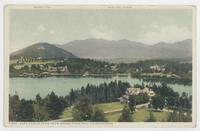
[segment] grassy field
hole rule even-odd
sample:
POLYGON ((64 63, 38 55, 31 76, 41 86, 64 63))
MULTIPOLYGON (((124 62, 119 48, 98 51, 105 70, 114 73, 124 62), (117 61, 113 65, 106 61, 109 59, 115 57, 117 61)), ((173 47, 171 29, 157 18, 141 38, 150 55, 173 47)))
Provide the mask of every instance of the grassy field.
MULTIPOLYGON (((149 111, 145 108, 141 109, 137 109, 139 110, 137 111, 133 114, 133 118, 134 122, 144 122, 149 116, 149 111)), ((158 122, 166 121, 166 119, 169 113, 167 112, 153 112, 153 114, 158 122)), ((121 114, 122 113, 114 113, 116 114, 112 114, 106 115, 107 120, 111 122, 117 122, 121 114)))
POLYGON ((111 103, 98 104, 94 105, 97 106, 100 110, 101 108, 104 112, 109 111, 110 111, 123 108, 123 104, 122 104, 119 102, 113 102, 111 103))
MULTIPOLYGON (((123 108, 123 104, 122 104, 119 102, 113 102, 111 103, 97 104, 93 106, 97 106, 105 112, 108 111, 110 111, 123 108)), ((133 118, 135 122, 142 122, 146 120, 149 116, 149 110, 148 112, 147 108, 142 108, 138 109, 133 115, 133 118)), ((155 112, 154 110, 153 115, 155 116, 156 120, 162 122, 160 121, 165 121, 169 113, 167 112, 155 112)), ((117 122, 121 114, 120 112, 115 112, 117 113, 106 114, 106 117, 109 122, 117 122)), ((70 108, 67 109, 66 108, 60 117, 61 118, 73 117, 72 116, 72 112, 70 108)))
MULTIPOLYGON (((112 102, 110 103, 96 104, 93 106, 97 106, 97 107, 105 112, 107 111, 111 111, 116 109, 120 109, 123 108, 123 104, 122 104, 119 102, 112 102)), ((72 110, 70 108, 66 108, 63 112, 61 116, 59 117, 61 118, 72 117, 72 110)))
POLYGON ((60 116, 60 118, 63 118, 72 117, 72 110, 70 108, 66 108, 60 116))

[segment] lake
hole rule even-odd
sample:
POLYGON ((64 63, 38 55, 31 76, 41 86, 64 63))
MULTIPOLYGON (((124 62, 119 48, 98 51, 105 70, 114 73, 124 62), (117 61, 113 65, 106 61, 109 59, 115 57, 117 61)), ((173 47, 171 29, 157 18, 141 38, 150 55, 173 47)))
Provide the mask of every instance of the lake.
MULTIPOLYGON (((86 86, 89 82, 89 84, 98 85, 105 82, 108 83, 114 80, 120 80, 124 82, 129 82, 132 86, 136 84, 142 84, 143 81, 135 78, 127 77, 120 77, 104 78, 84 77, 57 77, 37 78, 27 78, 18 77, 14 78, 10 78, 10 90, 9 90, 12 95, 16 92, 21 97, 19 98, 31 99, 35 99, 36 94, 40 93, 41 97, 45 97, 45 96, 53 91, 58 95, 60 96, 64 96, 68 94, 70 92, 71 88, 76 89, 83 87, 81 86, 86 86)), ((185 92, 189 94, 190 96, 192 93, 192 86, 176 84, 167 84, 176 91, 180 93, 185 92)), ((144 84, 150 84, 150 82, 144 82, 144 84)), ((159 84, 161 83, 157 83, 155 84, 159 84)))

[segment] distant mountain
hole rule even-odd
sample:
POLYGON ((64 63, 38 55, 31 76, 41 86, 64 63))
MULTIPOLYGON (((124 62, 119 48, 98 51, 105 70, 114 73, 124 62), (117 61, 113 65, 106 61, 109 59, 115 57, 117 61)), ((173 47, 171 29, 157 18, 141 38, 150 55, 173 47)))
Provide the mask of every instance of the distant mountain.
POLYGON ((129 60, 132 59, 142 60, 149 59, 163 59, 176 58, 180 58, 191 57, 192 55, 192 41, 191 39, 187 39, 182 41, 180 41, 173 43, 160 42, 160 43, 154 45, 150 45, 144 44, 139 42, 131 41, 124 39, 116 41, 112 41, 101 39, 87 39, 85 40, 76 40, 63 45, 56 45, 59 47, 66 50, 71 52, 77 56, 83 58, 102 59, 106 60, 107 59, 118 59, 116 60, 125 59, 129 60))
POLYGON ((37 58, 41 57, 39 58, 52 59, 60 59, 71 58, 75 58, 76 56, 69 52, 63 49, 59 48, 54 45, 47 43, 37 43, 35 44, 34 44, 30 46, 15 52, 10 55, 11 59, 19 58, 22 57, 37 58))

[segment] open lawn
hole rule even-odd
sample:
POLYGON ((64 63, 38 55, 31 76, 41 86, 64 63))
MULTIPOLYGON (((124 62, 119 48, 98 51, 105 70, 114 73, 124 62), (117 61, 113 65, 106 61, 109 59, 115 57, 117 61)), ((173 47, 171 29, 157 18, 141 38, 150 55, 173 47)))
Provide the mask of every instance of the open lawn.
POLYGON ((72 117, 72 112, 71 108, 66 108, 60 116, 60 118, 63 118, 72 117))
MULTIPOLYGON (((136 111, 133 115, 134 122, 144 122, 149 116, 149 111, 145 108, 141 109, 138 109, 138 111, 136 111)), ((168 117, 169 112, 163 112, 165 111, 161 112, 155 112, 154 110, 153 114, 158 122, 166 121, 167 115, 168 117)), ((117 122, 121 114, 122 113, 117 112, 119 113, 111 114, 106 115, 107 120, 111 122, 117 122)))
MULTIPOLYGON (((113 103, 109 103, 97 104, 93 106, 97 106, 105 112, 110 111, 121 109, 123 108, 123 104, 122 104, 119 102, 111 102, 113 103)), ((147 108, 142 108, 138 109, 133 115, 133 118, 135 122, 142 122, 146 120, 149 116, 149 110, 148 112, 147 108)), ((162 111, 158 112, 160 111, 153 111, 153 114, 158 122, 166 121, 167 115, 168 117, 169 112, 162 111)), ((112 113, 106 114, 106 117, 109 122, 117 122, 121 114, 122 113, 118 111, 115 113, 116 112, 112 113)), ((59 117, 62 118, 72 117, 72 110, 70 108, 66 108, 63 112, 61 116, 59 117)))
POLYGON ((119 102, 113 102, 109 103, 97 104, 95 106, 99 107, 99 109, 101 109, 105 112, 114 110, 123 108, 123 104, 122 104, 119 102))
MULTIPOLYGON (((97 107, 105 112, 114 110, 123 108, 123 104, 122 104, 119 102, 112 102, 110 103, 96 104, 93 106, 97 106, 97 107)), ((60 116, 60 118, 72 117, 72 110, 70 108, 66 108, 60 116)))

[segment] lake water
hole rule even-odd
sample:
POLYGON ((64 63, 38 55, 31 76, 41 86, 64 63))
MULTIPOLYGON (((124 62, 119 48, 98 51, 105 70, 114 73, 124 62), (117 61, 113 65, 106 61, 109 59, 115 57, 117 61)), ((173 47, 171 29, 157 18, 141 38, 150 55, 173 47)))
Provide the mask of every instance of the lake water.
MULTIPOLYGON (((46 78, 10 78, 10 94, 14 94, 16 91, 20 98, 31 99, 35 99, 36 94, 38 94, 38 93, 43 97, 45 97, 47 94, 52 92, 53 90, 57 95, 62 96, 64 96, 68 94, 71 89, 71 88, 76 89, 83 87, 81 86, 86 86, 89 82, 89 84, 98 85, 101 83, 105 82, 108 83, 114 80, 120 80, 124 82, 129 82, 132 86, 136 84, 140 84, 144 81, 141 80, 129 77, 123 77, 103 78, 83 77, 76 77, 78 78, 70 77, 50 77, 46 78)), ((172 87, 174 90, 180 93, 185 92, 189 94, 190 96, 192 93, 192 86, 186 86, 178 84, 168 84, 168 86, 172 87)), ((147 82, 144 82, 144 84, 147 84, 147 82)), ((157 83, 155 84, 159 84, 161 83, 157 83)))

